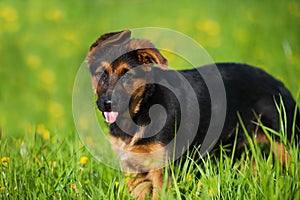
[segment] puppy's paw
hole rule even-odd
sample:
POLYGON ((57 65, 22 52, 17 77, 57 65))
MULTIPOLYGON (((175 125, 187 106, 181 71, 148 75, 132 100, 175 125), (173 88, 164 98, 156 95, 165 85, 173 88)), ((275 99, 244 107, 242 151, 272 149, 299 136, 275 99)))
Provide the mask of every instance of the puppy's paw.
POLYGON ((131 193, 130 193, 132 197, 137 198, 139 199, 137 200, 145 200, 146 198, 147 197, 151 195, 152 185, 153 184, 149 181, 145 181, 145 182, 138 183, 131 191, 131 193))

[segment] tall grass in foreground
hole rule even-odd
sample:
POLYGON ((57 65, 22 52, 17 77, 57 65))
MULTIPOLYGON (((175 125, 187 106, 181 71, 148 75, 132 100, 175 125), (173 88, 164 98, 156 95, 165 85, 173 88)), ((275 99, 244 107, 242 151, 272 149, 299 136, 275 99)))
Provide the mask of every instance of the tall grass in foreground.
MULTIPOLYGON (((49 136, 44 129, 37 127, 33 133, 26 133, 24 139, 1 139, 0 144, 0 199, 131 199, 126 185, 127 179, 121 172, 112 169, 94 160, 81 144, 78 137, 66 138, 62 139, 59 132, 49 136)), ((161 199, 300 199, 300 162, 299 145, 294 142, 286 142, 286 150, 289 155, 289 160, 284 165, 275 159, 271 151, 267 151, 249 137, 249 145, 239 159, 235 159, 232 151, 227 151, 226 147, 220 147, 219 156, 208 155, 196 161, 189 156, 177 166, 169 166, 166 170, 166 180, 169 175, 172 180, 170 189, 161 193, 161 199)), ((266 134, 272 133, 280 137, 280 141, 287 141, 283 130, 278 133, 259 124, 266 134)), ((286 124, 283 117, 282 125, 286 124)))
POLYGON ((299 125, 297 115, 299 110, 295 109, 291 138, 288 140, 286 132, 287 130, 287 122, 286 111, 281 97, 279 102, 275 104, 277 108, 280 120, 280 131, 273 130, 263 125, 258 117, 257 125, 264 133, 270 141, 270 146, 257 143, 254 137, 250 137, 240 117, 240 127, 247 137, 248 144, 245 148, 244 151, 239 159, 235 158, 236 143, 232 145, 233 150, 228 151, 226 147, 221 146, 216 156, 213 155, 204 157, 197 161, 193 159, 193 154, 185 161, 181 163, 177 168, 171 167, 172 185, 170 197, 177 199, 300 199, 300 165, 299 142, 300 138, 298 134, 298 145, 295 135, 295 133, 300 131, 296 124, 299 125), (278 150, 278 142, 284 144, 288 157, 287 161, 283 164, 274 153, 271 149, 278 150))

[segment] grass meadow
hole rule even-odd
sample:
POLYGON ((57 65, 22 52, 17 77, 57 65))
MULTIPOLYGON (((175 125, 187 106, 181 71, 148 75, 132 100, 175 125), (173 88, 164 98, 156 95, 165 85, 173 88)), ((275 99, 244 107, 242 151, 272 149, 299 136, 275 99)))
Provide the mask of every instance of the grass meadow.
MULTIPOLYGON (((88 151, 80 140, 74 124, 72 112, 72 90, 77 71, 84 60, 90 45, 103 33, 127 29, 147 27, 162 27, 176 30, 185 34, 194 39, 205 48, 215 62, 244 62, 262 68, 285 84, 299 104, 300 80, 300 2, 295 0, 255 1, 242 1, 232 0, 224 2, 215 0, 201 1, 196 0, 164 2, 156 0, 108 1, 99 0, 77 1, 0 0, 0 160, 0 199, 130 199, 126 186, 127 178, 119 171, 112 169, 97 161, 88 151)), ((241 159, 235 162, 225 148, 220 150, 221 157, 206 157, 196 162, 190 158, 176 168, 171 165, 168 173, 173 178, 170 190, 162 194, 162 199, 300 199, 300 163, 299 146, 292 143, 286 144, 291 160, 282 166, 271 154, 264 155, 255 143, 246 150, 241 159)), ((176 65, 176 60, 171 58, 168 63, 176 65)))

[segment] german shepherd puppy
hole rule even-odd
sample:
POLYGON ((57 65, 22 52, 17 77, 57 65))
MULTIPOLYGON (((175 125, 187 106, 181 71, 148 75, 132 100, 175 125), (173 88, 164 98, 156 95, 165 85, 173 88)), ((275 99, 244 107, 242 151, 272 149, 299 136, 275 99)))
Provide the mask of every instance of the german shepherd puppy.
MULTIPOLYGON (((296 125, 300 127, 299 111, 290 93, 283 84, 262 70, 245 64, 227 63, 220 63, 203 66, 197 69, 174 71, 176 70, 167 70, 168 64, 167 60, 154 46, 150 41, 142 39, 132 39, 130 30, 103 34, 96 42, 91 45, 87 58, 87 62, 91 75, 93 89, 97 97, 96 104, 110 126, 110 140, 112 147, 118 154, 124 171, 130 171, 134 176, 128 184, 132 196, 142 199, 151 194, 153 199, 157 199, 159 191, 163 188, 163 169, 156 161, 163 162, 169 159, 168 155, 172 155, 172 148, 176 147, 176 152, 183 152, 188 148, 200 147, 206 137, 210 137, 208 130, 210 125, 221 126, 219 138, 214 138, 218 143, 212 143, 213 147, 218 147, 218 144, 233 144, 236 140, 238 150, 248 143, 245 134, 241 128, 237 130, 237 125, 243 122, 248 133, 259 142, 271 144, 257 122, 278 131, 280 130, 280 118, 276 105, 282 101, 285 107, 287 123, 286 130, 287 138, 291 137, 294 118, 296 112, 296 125), (217 105, 213 105, 210 94, 209 88, 201 74, 209 74, 215 65, 224 84, 226 101, 217 105), (222 125, 212 121, 212 113, 217 113, 225 111, 225 119, 222 125), (151 112, 151 107, 161 105, 164 109, 163 114, 154 114, 161 113, 160 109, 151 112), (177 131, 181 133, 181 137, 177 138, 176 144, 172 143, 171 147, 166 147, 177 136, 177 131)), ((283 145, 277 137, 278 148, 272 148, 273 152, 281 162, 285 162, 288 156, 283 145)), ((300 136, 297 127, 295 135, 300 136)))

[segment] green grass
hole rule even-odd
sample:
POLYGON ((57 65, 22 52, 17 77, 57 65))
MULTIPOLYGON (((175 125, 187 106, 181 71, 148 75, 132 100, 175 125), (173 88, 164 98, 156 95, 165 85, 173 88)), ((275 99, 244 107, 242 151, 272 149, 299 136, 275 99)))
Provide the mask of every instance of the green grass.
MULTIPOLYGON (((73 133, 74 127, 71 104, 72 89, 77 71, 84 60, 90 45, 103 33, 126 29, 149 27, 160 27, 173 29, 183 33, 194 39, 205 48, 215 62, 245 62, 262 68, 284 82, 295 97, 299 89, 300 61, 300 31, 299 27, 300 13, 300 3, 294 0, 265 2, 257 1, 245 1, 241 3, 235 0, 224 3, 214 0, 200 3, 196 0, 184 2, 174 1, 168 6, 162 4, 160 0, 148 1, 134 1, 130 2, 118 0, 111 1, 97 0, 86 2, 75 0, 71 2, 55 0, 47 2, 32 0, 28 2, 20 1, 0 0, 0 80, 0 124, 4 135, 22 136, 24 131, 32 124, 44 124, 52 130, 60 130, 69 134, 73 133)), ((178 66, 177 61, 168 56, 170 66, 178 66)), ((163 41, 168 43, 177 41, 163 41)), ((180 65, 181 69, 187 67, 180 65)))
POLYGON ((1 155, 9 156, 9 162, 1 162, 1 188, 0 197, 10 199, 21 199, 25 197, 33 199, 37 198, 42 199, 61 199, 82 197, 87 199, 91 197, 107 197, 113 195, 115 190, 114 181, 119 180, 118 176, 114 177, 115 172, 95 161, 84 149, 80 144, 80 141, 68 138, 60 140, 55 137, 51 137, 46 141, 38 132, 33 135, 26 135, 29 139, 11 140, 8 142, 1 140, 1 155), (86 156, 88 160, 85 162, 80 160, 86 156))
MULTIPOLYGON (((300 57, 300 3, 295 0, 279 1, 242 1, 232 0, 225 3, 215 0, 200 2, 196 0, 186 1, 172 1, 172 3, 163 3, 159 0, 127 1, 116 0, 112 1, 96 0, 85 1, 77 0, 72 1, 0 0, 0 129, 1 133, 0 142, 0 198, 7 199, 64 199, 68 198, 97 199, 128 199, 129 195, 126 189, 126 181, 121 172, 113 170, 95 160, 78 139, 72 116, 72 89, 77 71, 84 60, 89 47, 102 33, 126 29, 145 27, 161 27, 177 30, 193 38, 204 47, 215 61, 244 62, 261 67, 274 76, 284 82, 294 97, 299 93, 300 57), (85 157, 89 158, 86 164, 80 164, 80 160, 85 157)), ((231 156, 224 150, 220 158, 208 157, 196 163, 191 160, 186 161, 179 168, 171 170, 172 184, 169 194, 165 194, 171 199, 241 199, 299 199, 300 183, 299 176, 299 147, 291 146, 288 150, 292 159, 291 163, 281 166, 270 155, 263 159, 258 148, 248 149, 243 158, 233 164, 231 156), (252 164, 253 160, 258 161, 255 170, 252 164)), ((178 66, 178 60, 167 54, 170 65, 178 66)))
MULTIPOLYGON (((121 173, 99 163, 87 152, 78 139, 69 137, 61 140, 56 134, 48 136, 43 129, 36 128, 33 132, 26 133, 23 139, 2 139, 0 144, 2 160, 0 164, 0 199, 21 199, 25 197, 31 199, 131 199, 126 185, 127 177, 121 173)), ((162 199, 238 199, 242 198, 249 199, 300 199, 300 163, 299 144, 288 143, 286 149, 289 154, 289 161, 284 164, 275 159, 272 153, 263 152, 259 145, 252 141, 249 146, 237 161, 225 147, 220 149, 220 156, 206 156, 196 161, 189 155, 186 161, 180 163, 178 167, 169 166, 166 172, 172 178, 170 190, 161 194, 162 199)), ((283 142, 285 138, 281 133, 277 133, 283 142)))

